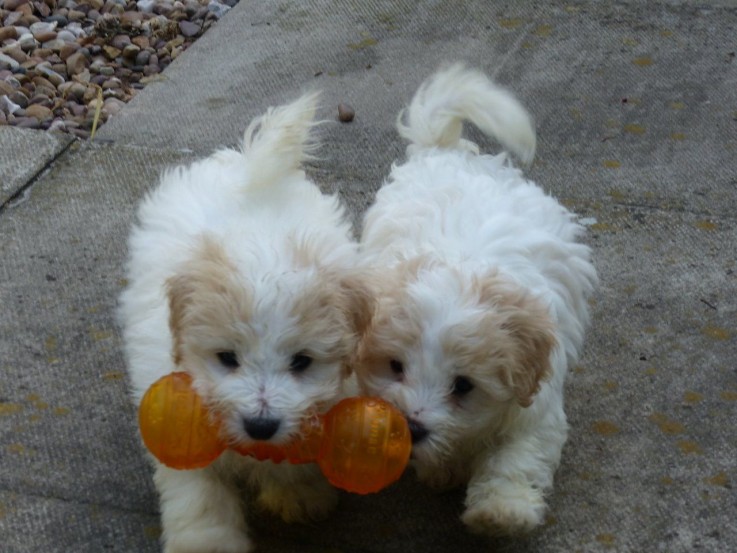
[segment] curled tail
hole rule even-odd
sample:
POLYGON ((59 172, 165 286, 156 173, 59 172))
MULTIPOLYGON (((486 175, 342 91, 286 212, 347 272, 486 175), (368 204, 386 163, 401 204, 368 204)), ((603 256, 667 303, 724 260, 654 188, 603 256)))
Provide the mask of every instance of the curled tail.
POLYGON ((311 136, 311 130, 317 124, 314 119, 320 92, 312 92, 302 96, 290 104, 269 108, 265 114, 253 120, 245 131, 242 150, 244 156, 249 160, 250 170, 249 188, 267 187, 282 180, 292 174, 301 171, 301 164, 312 157, 312 153, 317 147, 317 143, 311 136))
POLYGON ((469 149, 478 153, 478 145, 461 138, 463 122, 468 120, 486 134, 496 139, 507 149, 518 156, 524 163, 529 164, 534 156, 536 145, 535 131, 530 117, 526 110, 512 94, 495 84, 485 75, 479 71, 467 68, 462 64, 456 64, 435 73, 421 85, 407 109, 400 113, 397 123, 398 133, 410 142, 409 152, 424 148, 469 149))

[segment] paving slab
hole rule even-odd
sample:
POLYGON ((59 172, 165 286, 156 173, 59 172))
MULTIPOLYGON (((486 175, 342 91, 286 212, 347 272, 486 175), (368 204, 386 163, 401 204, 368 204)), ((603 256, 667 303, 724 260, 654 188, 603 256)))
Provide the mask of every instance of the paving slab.
POLYGON ((74 139, 68 135, 43 132, 6 126, 0 126, 0 206, 4 205, 24 187, 28 182, 49 165, 74 139))
POLYGON ((464 60, 487 71, 519 95, 536 119, 539 136, 538 158, 532 176, 545 176, 544 183, 556 192, 576 188, 576 193, 598 197, 607 194, 634 204, 684 206, 685 202, 704 213, 735 213, 737 184, 732 166, 737 155, 737 4, 733 2, 617 2, 536 3, 472 1, 445 3, 385 0, 337 3, 327 0, 303 2, 242 2, 169 68, 160 81, 151 84, 101 130, 100 137, 154 147, 187 148, 202 154, 224 144, 236 144, 249 120, 269 106, 295 97, 302 90, 315 87, 324 90, 322 117, 336 122, 338 103, 347 102, 356 109, 356 119, 350 124, 334 123, 324 137, 327 167, 359 189, 377 186, 392 161, 403 151, 392 126, 398 113, 423 79, 445 61, 464 60), (379 170, 366 174, 363 162, 379 170))
MULTIPOLYGON (((99 131, 106 144, 74 144, 37 176, 20 178, 26 193, 0 212, 0 532, 3 553, 48 552, 157 551, 159 526, 155 491, 137 439, 113 312, 122 285, 126 235, 137 203, 162 169, 237 142, 250 117, 315 85, 325 89, 321 116, 333 120, 338 102, 352 103, 357 113, 354 123, 323 125, 321 158, 307 169, 326 191, 339 192, 358 220, 403 145, 392 128, 396 113, 426 76, 444 60, 464 59, 490 72, 520 95, 536 117, 540 142, 538 159, 528 174, 583 216, 603 285, 593 301, 594 322, 583 358, 569 378, 567 406, 571 427, 545 527, 529 537, 488 542, 467 533, 459 522, 463 491, 436 493, 416 483, 410 470, 399 484, 371 497, 342 494, 339 509, 325 522, 291 526, 253 509, 248 514, 258 551, 319 553, 470 552, 726 551, 737 550, 737 439, 733 428, 737 413, 737 270, 734 162, 737 97, 734 60, 737 12, 730 2, 651 2, 526 4, 514 2, 242 2, 99 131)), ((6 152, 7 135, 0 127, 0 157, 6 152)), ((472 133, 488 151, 495 145, 472 133)))
MULTIPOLYGON (((118 334, 113 314, 122 284, 121 263, 125 253, 125 238, 133 205, 163 166, 181 161, 179 153, 144 152, 140 148, 114 149, 89 145, 82 148, 75 147, 34 183, 23 200, 7 207, 0 216, 0 350, 0 491, 5 494, 0 511, 0 527, 21 528, 18 518, 37 507, 36 518, 26 518, 25 532, 39 532, 38 540, 50 540, 65 527, 56 523, 68 507, 90 514, 96 509, 117 509, 125 513, 149 511, 152 485, 141 458, 134 423, 134 411, 129 402, 118 334)), ((18 546, 12 551, 25 551, 22 541, 10 541, 18 546)), ((98 526, 106 527, 111 521, 99 519, 98 526)), ((71 525, 67 530, 72 536, 79 530, 71 525)), ((19 531, 15 539, 25 539, 19 531)))
POLYGON ((125 553, 156 551, 160 532, 156 514, 134 512, 119 508, 111 508, 98 504, 66 499, 0 492, 0 501, 6 510, 4 514, 5 520, 0 526, 3 531, 3 550, 11 553, 60 552, 102 552, 125 553))
MULTIPOLYGON (((588 217, 598 217, 590 233, 604 284, 594 306, 595 322, 585 357, 570 379, 568 404, 572 430, 558 477, 547 527, 528 539, 495 541, 493 550, 547 552, 617 550, 690 551, 699 545, 711 551, 737 544, 733 486, 737 445, 731 426, 737 406, 737 382, 733 366, 736 283, 734 251, 724 246, 737 240, 734 219, 721 218, 705 228, 698 215, 641 207, 591 204, 586 198, 567 197, 566 202, 588 217)), ((0 318, 2 426, 0 476, 3 535, 9 535, 4 551, 157 551, 156 498, 134 429, 134 414, 128 401, 120 345, 112 314, 121 285, 125 233, 136 203, 163 167, 188 160, 192 155, 133 147, 87 146, 69 155, 34 185, 27 200, 3 213, 0 219, 3 311, 0 318)), ((323 523, 290 526, 256 511, 249 518, 263 551, 443 552, 485 550, 485 542, 465 532, 457 520, 462 507, 462 492, 434 493, 415 483, 410 472, 401 483, 374 497, 343 495, 338 513, 323 523)))

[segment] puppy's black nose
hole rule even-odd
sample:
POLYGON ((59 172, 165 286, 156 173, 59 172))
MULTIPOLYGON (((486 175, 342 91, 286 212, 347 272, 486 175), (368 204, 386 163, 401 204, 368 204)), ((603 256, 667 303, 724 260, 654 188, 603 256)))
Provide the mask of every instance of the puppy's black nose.
POLYGON ((250 437, 255 440, 268 440, 276 433, 280 425, 280 420, 278 419, 263 417, 255 417, 257 418, 244 419, 244 426, 245 430, 250 437))
POLYGON ((409 430, 410 430, 411 440, 413 444, 421 442, 429 433, 426 427, 417 421, 411 418, 407 418, 409 430))

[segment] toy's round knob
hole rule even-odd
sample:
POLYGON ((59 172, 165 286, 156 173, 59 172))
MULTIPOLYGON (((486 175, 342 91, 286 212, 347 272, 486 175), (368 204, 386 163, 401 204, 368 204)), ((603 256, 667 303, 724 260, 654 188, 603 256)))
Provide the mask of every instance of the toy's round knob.
POLYGON ((354 493, 365 494, 377 492, 400 478, 407 464, 411 450, 411 440, 407 421, 400 411, 381 399, 358 397, 342 400, 325 415, 324 435, 319 454, 318 464, 329 481, 335 486, 354 493))
POLYGON ((167 466, 177 469, 192 469, 205 467, 215 460, 225 449, 219 438, 217 425, 212 422, 209 412, 193 389, 191 375, 181 372, 176 372, 163 377, 153 384, 144 395, 139 406, 139 426, 144 443, 151 453, 161 462, 167 466))

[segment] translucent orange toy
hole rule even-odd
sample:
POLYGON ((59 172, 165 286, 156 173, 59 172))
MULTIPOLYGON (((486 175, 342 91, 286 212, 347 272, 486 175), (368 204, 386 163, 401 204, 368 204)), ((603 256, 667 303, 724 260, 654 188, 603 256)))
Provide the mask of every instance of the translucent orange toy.
MULTIPOLYGON (((324 415, 304 421, 300 439, 284 446, 278 446, 263 442, 232 448, 242 454, 278 463, 285 460, 291 463, 317 462, 323 473, 334 486, 355 493, 364 494, 377 492, 397 480, 405 469, 411 450, 411 440, 408 425, 403 415, 394 407, 378 398, 355 397, 343 400, 324 415)), ((150 452, 163 464, 176 469, 193 469, 205 467, 219 457, 227 447, 220 438, 220 428, 192 387, 190 374, 175 372, 161 378, 151 386, 142 399, 139 409, 139 423, 143 440, 150 452)))

